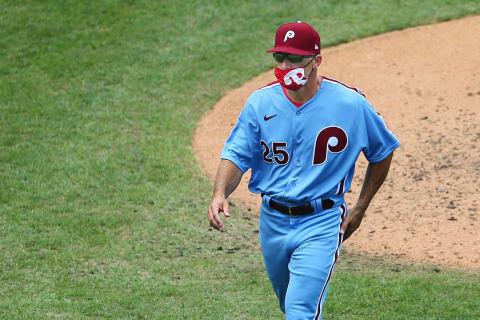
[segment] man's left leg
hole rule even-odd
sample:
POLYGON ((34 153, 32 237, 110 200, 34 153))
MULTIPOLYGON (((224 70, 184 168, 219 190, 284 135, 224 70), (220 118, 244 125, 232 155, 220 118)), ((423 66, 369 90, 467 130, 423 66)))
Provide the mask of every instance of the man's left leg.
POLYGON ((328 284, 332 276, 334 267, 340 252, 342 238, 339 233, 341 220, 346 213, 346 207, 342 206, 338 209, 340 214, 335 217, 335 213, 326 221, 324 220, 321 227, 313 231, 321 229, 317 235, 312 235, 307 232, 305 239, 299 238, 299 245, 293 253, 289 264, 290 280, 286 296, 285 305, 286 320, 304 320, 308 319, 317 320, 321 320, 321 314, 323 305, 327 294, 328 284))

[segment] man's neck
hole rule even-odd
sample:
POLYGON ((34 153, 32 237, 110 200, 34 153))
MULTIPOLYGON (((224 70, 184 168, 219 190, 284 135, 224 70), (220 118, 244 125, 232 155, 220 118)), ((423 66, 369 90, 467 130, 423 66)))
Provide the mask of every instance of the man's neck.
POLYGON ((322 76, 317 76, 316 69, 307 82, 303 87, 296 91, 286 89, 289 98, 295 102, 304 103, 311 99, 317 92, 320 89, 322 81, 322 76))

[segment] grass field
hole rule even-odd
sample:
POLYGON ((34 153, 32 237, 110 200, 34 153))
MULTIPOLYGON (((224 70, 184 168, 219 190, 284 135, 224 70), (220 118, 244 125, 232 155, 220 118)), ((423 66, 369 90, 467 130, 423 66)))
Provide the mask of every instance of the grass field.
MULTIPOLYGON (((212 186, 200 172, 192 152, 191 139, 197 120, 228 90, 273 67, 273 59, 264 51, 273 44, 274 31, 282 23, 301 19, 317 27, 326 46, 392 30, 480 13, 480 2, 473 0, 442 1, 438 0, 292 1, 114 1, 16 1, 2 0, 0 14, 0 319, 281 319, 282 315, 266 276, 258 246, 255 215, 235 205, 225 234, 209 230, 206 213, 212 186)), ((409 265, 345 251, 336 270, 325 308, 324 319, 478 319, 480 312, 480 282, 478 273, 418 265, 409 265)))

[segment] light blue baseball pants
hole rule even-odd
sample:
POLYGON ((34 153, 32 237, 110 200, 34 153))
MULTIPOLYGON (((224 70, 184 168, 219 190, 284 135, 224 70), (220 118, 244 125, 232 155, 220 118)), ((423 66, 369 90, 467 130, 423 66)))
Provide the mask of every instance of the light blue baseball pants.
POLYGON ((334 267, 339 255, 343 238, 340 234, 340 226, 347 213, 347 207, 342 198, 330 209, 302 216, 292 217, 279 212, 269 207, 269 197, 264 195, 260 214, 259 231, 259 237, 266 269, 282 310, 286 316, 286 320, 322 320, 321 315, 328 289, 328 284, 333 272, 334 267))

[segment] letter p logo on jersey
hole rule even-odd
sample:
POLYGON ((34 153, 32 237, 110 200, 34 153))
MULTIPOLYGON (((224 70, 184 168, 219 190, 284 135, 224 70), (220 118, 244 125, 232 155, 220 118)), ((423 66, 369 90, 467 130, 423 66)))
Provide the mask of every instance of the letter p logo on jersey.
POLYGON ((291 30, 290 30, 285 34, 284 41, 285 43, 287 40, 287 39, 291 38, 289 39, 293 39, 295 35, 295 32, 291 30))

